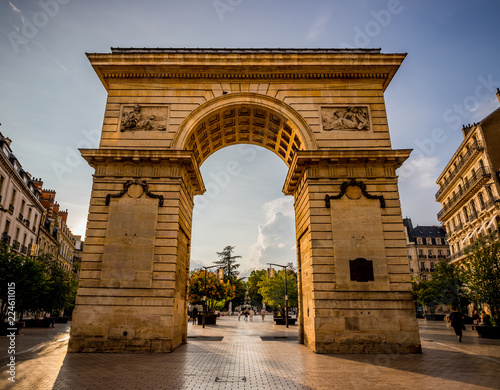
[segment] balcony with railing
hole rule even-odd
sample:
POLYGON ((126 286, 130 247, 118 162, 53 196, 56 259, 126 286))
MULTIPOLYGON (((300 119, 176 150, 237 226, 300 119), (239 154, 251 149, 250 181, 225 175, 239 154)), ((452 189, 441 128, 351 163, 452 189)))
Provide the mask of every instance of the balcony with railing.
POLYGON ((24 245, 22 245, 20 251, 21 254, 26 255, 27 253, 27 247, 24 245))
POLYGON ((466 152, 461 160, 456 165, 455 169, 452 172, 451 170, 449 176, 440 186, 440 188, 435 195, 436 200, 439 201, 441 196, 446 190, 455 180, 459 175, 462 170, 472 159, 475 156, 482 150, 485 149, 480 141, 476 141, 471 145, 470 149, 466 152))
POLYGON ((16 240, 14 240, 12 244, 13 249, 18 250, 20 246, 20 242, 16 240))
POLYGON ((457 210, 457 208, 464 204, 467 200, 471 198, 474 190, 481 186, 485 183, 491 178, 491 174, 489 169, 483 167, 476 171, 470 179, 464 182, 463 187, 454 194, 443 207, 438 214, 438 220, 443 221, 451 213, 457 210))

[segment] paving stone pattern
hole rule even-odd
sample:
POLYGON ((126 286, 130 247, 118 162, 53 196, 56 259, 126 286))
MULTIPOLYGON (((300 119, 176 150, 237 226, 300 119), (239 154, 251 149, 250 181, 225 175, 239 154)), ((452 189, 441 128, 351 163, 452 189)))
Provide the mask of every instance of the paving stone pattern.
MULTIPOLYGON (((500 389, 500 340, 481 339, 469 328, 464 334, 463 344, 459 344, 451 328, 445 323, 419 321, 423 350, 423 354, 407 355, 317 355, 297 341, 298 326, 275 326, 269 316, 263 323, 258 316, 252 322, 238 321, 236 317, 221 317, 216 326, 189 325, 188 342, 169 354, 66 354, 69 326, 56 324, 56 329, 23 329, 16 341, 17 360, 15 385, 8 382, 6 368, 0 373, 0 389, 63 389, 80 390, 121 389, 164 389, 169 390, 196 389, 376 389, 500 389)), ((8 339, 0 336, 0 363, 6 367, 8 339)))

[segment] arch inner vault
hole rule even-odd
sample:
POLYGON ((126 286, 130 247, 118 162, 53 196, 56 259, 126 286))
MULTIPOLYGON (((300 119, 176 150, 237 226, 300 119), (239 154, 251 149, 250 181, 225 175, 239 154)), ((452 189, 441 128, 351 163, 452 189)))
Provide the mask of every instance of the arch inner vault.
POLYGON ((391 147, 383 94, 404 58, 402 54, 384 54, 372 49, 113 49, 110 54, 87 54, 108 93, 106 109, 99 149, 81 149, 82 155, 95 170, 82 267, 69 347, 70 352, 113 352, 136 351, 169 352, 187 340, 186 298, 190 251, 193 198, 205 190, 199 167, 208 156, 226 146, 244 143, 259 145, 276 153, 290 168, 282 192, 294 196, 299 294, 299 338, 317 353, 410 353, 420 351, 420 342, 413 304, 395 169, 409 156, 409 150, 395 150, 391 147))

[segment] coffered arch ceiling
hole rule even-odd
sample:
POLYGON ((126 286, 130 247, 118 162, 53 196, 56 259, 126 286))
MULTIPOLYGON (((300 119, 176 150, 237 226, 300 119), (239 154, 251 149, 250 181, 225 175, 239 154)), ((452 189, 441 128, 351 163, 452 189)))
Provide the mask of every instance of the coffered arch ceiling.
POLYGON ((207 107, 202 106, 187 119, 180 129, 178 136, 174 142, 175 147, 186 150, 192 150, 197 164, 201 165, 210 155, 226 146, 241 144, 252 144, 260 146, 272 151, 277 155, 290 167, 297 150, 316 150, 316 143, 308 126, 301 116, 280 101, 277 105, 275 100, 265 96, 251 99, 246 99, 241 96, 231 97, 222 96, 214 102, 207 103, 207 107))

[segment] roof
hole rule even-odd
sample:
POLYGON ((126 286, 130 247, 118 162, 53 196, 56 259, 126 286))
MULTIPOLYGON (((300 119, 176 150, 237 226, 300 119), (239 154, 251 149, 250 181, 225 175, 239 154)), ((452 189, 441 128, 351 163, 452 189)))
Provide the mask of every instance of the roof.
POLYGON ((446 232, 442 227, 438 226, 417 226, 413 228, 411 232, 409 232, 409 236, 414 237, 438 237, 445 238, 446 236, 446 232))
POLYGON ((112 54, 134 54, 157 53, 201 54, 331 54, 335 53, 348 54, 381 54, 381 48, 358 48, 354 49, 342 48, 158 48, 133 48, 135 47, 125 48, 111 47, 112 54))

